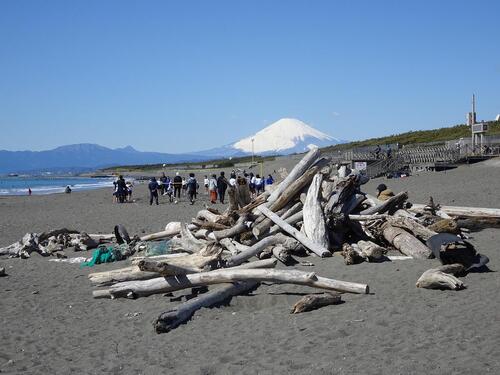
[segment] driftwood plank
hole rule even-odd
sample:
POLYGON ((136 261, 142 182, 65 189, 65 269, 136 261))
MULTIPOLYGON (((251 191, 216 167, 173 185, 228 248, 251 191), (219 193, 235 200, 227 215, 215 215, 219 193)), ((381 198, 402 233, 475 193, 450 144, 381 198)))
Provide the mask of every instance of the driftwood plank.
POLYGON ((311 240, 306 236, 286 222, 279 217, 266 207, 262 206, 257 207, 263 214, 269 218, 286 232, 290 234, 306 247, 317 255, 321 257, 328 257, 332 255, 330 251, 322 246, 316 243, 311 240))

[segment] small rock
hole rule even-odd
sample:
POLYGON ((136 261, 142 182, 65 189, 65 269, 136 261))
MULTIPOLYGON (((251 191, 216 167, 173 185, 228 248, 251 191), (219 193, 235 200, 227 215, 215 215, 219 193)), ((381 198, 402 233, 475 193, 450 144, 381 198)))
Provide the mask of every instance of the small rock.
POLYGON ((39 294, 39 292, 40 291, 36 290, 31 293, 34 295, 39 294))

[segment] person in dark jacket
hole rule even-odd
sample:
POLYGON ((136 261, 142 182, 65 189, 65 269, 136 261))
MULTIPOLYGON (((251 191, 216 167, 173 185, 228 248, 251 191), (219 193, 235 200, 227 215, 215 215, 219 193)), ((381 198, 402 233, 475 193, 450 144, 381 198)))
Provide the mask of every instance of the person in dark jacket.
POLYGON ((227 191, 228 182, 225 177, 225 172, 222 171, 221 170, 220 175, 217 180, 217 187, 220 203, 224 204, 225 195, 226 189, 227 191))
POLYGON ((153 200, 155 200, 157 206, 159 204, 158 201, 158 192, 159 186, 157 181, 155 177, 152 177, 148 185, 148 188, 150 192, 150 205, 154 204, 153 203, 153 200))
POLYGON ((128 195, 128 190, 126 184, 126 183, 122 175, 120 175, 117 181, 117 191, 116 191, 119 203, 124 203, 127 193, 128 195))
POLYGON ((176 175, 173 180, 174 194, 174 198, 180 198, 181 191, 182 185, 182 178, 179 174, 179 172, 177 172, 176 175))
POLYGON ((198 184, 194 173, 190 173, 188 179, 186 183, 187 188, 187 192, 190 202, 191 205, 193 205, 196 198, 198 186, 198 184))

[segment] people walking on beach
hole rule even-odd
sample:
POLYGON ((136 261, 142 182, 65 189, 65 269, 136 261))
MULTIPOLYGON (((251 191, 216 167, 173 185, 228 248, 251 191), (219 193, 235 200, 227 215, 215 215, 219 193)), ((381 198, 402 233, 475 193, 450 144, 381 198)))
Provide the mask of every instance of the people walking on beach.
POLYGON ((250 172, 249 177, 249 185, 250 194, 252 198, 255 196, 255 180, 256 178, 253 173, 254 172, 250 172))
POLYGON ((32 195, 32 191, 31 188, 28 188, 28 195, 31 196, 32 195))
POLYGON ((148 187, 150 194, 150 205, 154 204, 153 203, 153 199, 154 201, 155 199, 156 205, 159 205, 158 198, 158 192, 159 186, 157 181, 155 177, 152 177, 148 185, 148 187))
POLYGON ((255 187, 255 191, 257 196, 260 195, 260 194, 263 190, 264 185, 263 180, 258 173, 255 177, 254 183, 255 187))
POLYGON ((124 203, 127 192, 126 182, 125 181, 122 175, 119 175, 119 177, 116 183, 117 183, 117 188, 116 193, 118 198, 118 202, 120 203, 124 203))
POLYGON ((180 196, 182 185, 182 178, 179 174, 179 172, 176 172, 176 175, 173 180, 174 196, 174 198, 180 198, 180 196))
POLYGON ((269 174, 265 181, 265 184, 268 185, 272 185, 274 182, 274 180, 271 174, 269 174))
POLYGON ((163 172, 161 177, 159 179, 159 192, 162 196, 163 195, 165 190, 165 186, 166 176, 164 172, 163 172))
POLYGON ((231 172, 229 181, 229 185, 232 186, 236 186, 236 174, 233 170, 233 172, 231 172))
POLYGON ((210 179, 209 182, 209 188, 208 186, 210 197, 210 201, 213 205, 214 204, 217 202, 217 178, 216 174, 213 174, 210 179))
POLYGON ((221 171, 219 176, 217 180, 217 186, 220 203, 224 204, 225 194, 228 186, 228 182, 225 177, 225 172, 221 171))
POLYGON ((207 196, 209 193, 208 187, 209 185, 209 180, 207 175, 205 175, 204 178, 204 183, 205 189, 207 196))
POLYGON ((132 202, 133 187, 133 183, 131 181, 127 181, 126 183, 127 191, 127 200, 128 202, 132 202))
POLYGON ((190 173, 186 184, 188 196, 190 201, 190 204, 193 205, 196 198, 198 186, 198 183, 195 177, 195 173, 190 173))
POLYGON ((187 181, 183 176, 182 178, 182 195, 185 196, 187 195, 187 181))
POLYGON ((392 150, 390 145, 388 145, 387 148, 386 154, 388 159, 390 159, 392 156, 392 150))
POLYGON ((169 200, 170 203, 174 202, 173 201, 173 193, 174 195, 173 185, 171 181, 170 181, 166 187, 164 192, 164 196, 165 194, 169 200))

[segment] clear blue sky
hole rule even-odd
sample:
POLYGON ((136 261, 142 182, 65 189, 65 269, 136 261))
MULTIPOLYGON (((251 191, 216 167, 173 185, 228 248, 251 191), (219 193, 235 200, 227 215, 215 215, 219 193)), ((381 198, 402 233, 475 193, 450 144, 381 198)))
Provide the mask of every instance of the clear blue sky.
POLYGON ((415 0, 411 1, 272 1, 105 1, 40 1, 2 0, 0 6, 0 150, 47 149, 66 144, 88 142, 114 147, 131 145, 143 151, 182 152, 206 149, 225 144, 251 134, 282 117, 295 117, 335 137, 354 140, 417 129, 425 129, 463 123, 472 92, 478 95, 478 119, 491 119, 500 112, 500 1, 415 0))

